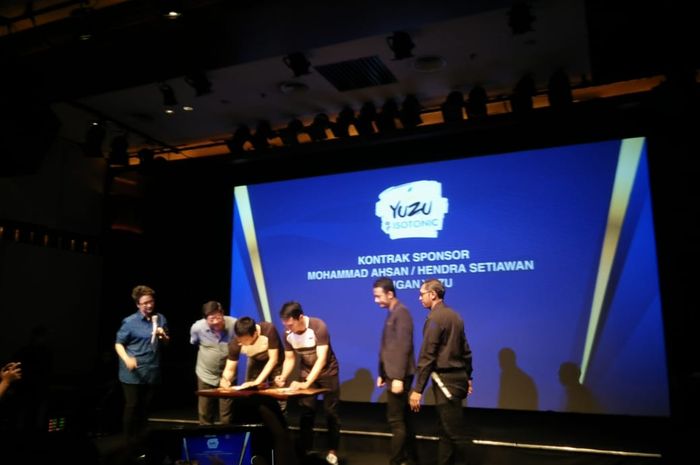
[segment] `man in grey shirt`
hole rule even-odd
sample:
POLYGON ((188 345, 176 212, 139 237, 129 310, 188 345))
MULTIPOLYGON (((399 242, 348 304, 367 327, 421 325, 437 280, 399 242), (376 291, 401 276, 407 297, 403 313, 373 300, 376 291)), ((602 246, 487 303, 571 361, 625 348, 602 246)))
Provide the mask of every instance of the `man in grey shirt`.
MULTIPOLYGON (((227 359, 229 342, 235 337, 234 330, 235 318, 224 315, 223 309, 220 303, 215 301, 209 301, 203 305, 203 318, 195 322, 190 328, 190 343, 199 347, 198 351, 195 371, 197 376, 197 390, 217 388, 219 384, 227 359)), ((223 424, 231 423, 232 409, 232 399, 200 396, 198 400, 198 417, 200 425, 210 425, 215 423, 218 409, 219 422, 223 424)))

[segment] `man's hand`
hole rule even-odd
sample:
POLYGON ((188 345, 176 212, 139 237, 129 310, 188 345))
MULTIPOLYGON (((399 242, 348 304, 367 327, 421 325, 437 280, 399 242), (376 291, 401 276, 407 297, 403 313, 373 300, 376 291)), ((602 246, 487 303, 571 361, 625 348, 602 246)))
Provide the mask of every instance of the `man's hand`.
POLYGON ((400 394, 404 392, 404 384, 403 380, 395 379, 391 381, 391 392, 394 394, 400 394))
POLYGON ((306 389, 309 387, 309 383, 306 382, 294 381, 290 384, 290 389, 293 390, 306 389))
POLYGON ((420 408, 421 398, 422 400, 422 394, 415 391, 412 391, 409 396, 409 403, 412 411, 415 412, 419 412, 420 408))
POLYGON ((378 376, 376 382, 376 387, 381 388, 385 386, 385 382, 383 378, 380 376, 378 376))
POLYGON ((221 377, 219 384, 220 387, 223 388, 227 388, 231 387, 231 381, 230 381, 224 377, 221 377))
POLYGON ((137 359, 134 357, 128 357, 125 361, 125 365, 128 370, 131 371, 135 370, 138 366, 137 359))
POLYGON ((274 379, 274 384, 278 387, 284 387, 286 383, 286 379, 281 376, 276 376, 274 379))

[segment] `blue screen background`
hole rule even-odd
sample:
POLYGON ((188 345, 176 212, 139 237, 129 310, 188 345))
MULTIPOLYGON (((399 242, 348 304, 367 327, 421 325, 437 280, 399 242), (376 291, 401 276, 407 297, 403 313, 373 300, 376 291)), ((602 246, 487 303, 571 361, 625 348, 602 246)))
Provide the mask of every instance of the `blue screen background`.
POLYGON ((282 330, 277 313, 285 301, 299 300, 307 315, 323 319, 329 327, 332 346, 340 362, 343 400, 381 401, 382 390, 374 387, 380 338, 386 310, 376 306, 372 296, 373 272, 385 268, 408 267, 408 272, 394 277, 398 297, 409 309, 414 319, 414 345, 418 355, 426 310, 419 305, 417 286, 426 278, 441 278, 447 286, 445 302, 462 314, 473 355, 474 394, 468 398, 469 406, 634 415, 668 416, 668 385, 652 213, 645 143, 634 178, 604 299, 600 322, 592 337, 588 329, 603 241, 611 230, 608 219, 622 140, 601 142, 371 170, 247 186, 251 215, 241 213, 237 195, 233 214, 231 314, 266 319, 263 302, 268 300, 271 319, 282 330), (379 194, 388 188, 423 180, 439 182, 449 207, 436 238, 391 239, 381 228, 381 219, 374 213, 379 194), (364 265, 361 257, 453 250, 468 250, 467 259, 364 265), (566 390, 559 373, 565 363, 581 368, 587 337, 593 342, 582 385, 566 390), (311 271, 366 270, 367 276, 336 279, 308 279, 311 271), (533 265, 520 271, 477 271, 482 262, 519 262, 533 265), (507 398, 520 389, 514 382, 533 385, 535 403, 507 398), (517 368, 515 378, 499 362, 499 354, 505 349, 514 355, 517 368), (420 266, 446 264, 463 265, 460 272, 434 274, 420 266), (264 283, 264 293, 253 275, 258 252, 264 283), (243 231, 255 231, 256 249, 251 249, 243 231))

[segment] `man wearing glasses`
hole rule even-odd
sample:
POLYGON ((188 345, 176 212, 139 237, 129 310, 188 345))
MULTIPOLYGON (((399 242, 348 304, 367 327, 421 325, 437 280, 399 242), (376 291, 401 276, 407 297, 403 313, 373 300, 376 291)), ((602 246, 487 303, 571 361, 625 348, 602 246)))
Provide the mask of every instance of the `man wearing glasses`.
POLYGON ((169 341, 167 320, 164 315, 155 312, 155 291, 148 286, 140 285, 133 288, 132 297, 137 307, 137 311, 123 319, 116 336, 115 349, 119 357, 119 379, 122 385, 124 396, 123 430, 128 440, 138 439, 139 435, 145 433, 150 406, 157 386, 161 383, 161 345, 169 341))
MULTIPOLYGON (((221 304, 216 301, 209 301, 202 306, 203 317, 192 325, 190 331, 190 343, 198 347, 198 351, 195 372, 197 376, 197 390, 217 388, 226 364, 230 342, 235 338, 234 329, 236 319, 230 316, 225 315, 221 304)), ((231 423, 233 399, 198 396, 198 418, 200 425, 210 425, 215 424, 218 412, 219 422, 223 424, 231 423)), ((235 373, 231 374, 235 380, 235 373)))
POLYGON ((458 313, 444 303, 445 287, 438 279, 428 279, 421 284, 419 301, 429 312, 423 328, 423 340, 418 359, 414 386, 409 396, 409 403, 413 411, 419 412, 423 392, 429 379, 432 379, 433 391, 440 423, 437 465, 452 465, 456 462, 463 460, 467 463, 475 457, 466 457, 467 451, 472 452, 471 441, 463 419, 463 401, 472 391, 472 353, 466 338, 463 320, 458 313))

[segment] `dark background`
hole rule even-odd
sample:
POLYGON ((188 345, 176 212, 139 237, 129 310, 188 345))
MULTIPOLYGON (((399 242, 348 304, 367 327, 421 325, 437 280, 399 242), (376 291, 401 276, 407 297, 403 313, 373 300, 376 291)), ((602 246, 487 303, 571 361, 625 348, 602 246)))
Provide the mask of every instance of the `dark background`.
MULTIPOLYGON (((583 103, 561 113, 547 107, 525 116, 508 114, 477 122, 418 129, 410 133, 331 141, 234 157, 219 156, 158 165, 138 173, 138 188, 122 192, 115 178, 139 168, 110 168, 104 160, 84 159, 79 148, 56 137, 56 125, 43 102, 74 92, 73 84, 58 81, 36 93, 38 105, 23 105, 19 114, 0 109, 0 159, 4 170, 0 182, 0 331, 0 363, 13 359, 21 350, 38 361, 28 370, 37 373, 49 416, 65 416, 74 428, 101 435, 119 430, 121 400, 113 342, 120 320, 136 309, 129 295, 133 285, 147 284, 157 291, 157 309, 168 317, 173 341, 165 357, 165 383, 156 409, 195 408, 194 348, 189 345, 188 328, 199 317, 202 302, 212 299, 228 304, 232 185, 472 155, 479 155, 620 137, 647 136, 671 393, 671 419, 647 419, 536 412, 478 411, 474 415, 489 438, 597 446, 663 449, 672 455, 692 446, 700 413, 700 364, 697 347, 698 314, 696 301, 698 249, 698 90, 694 75, 698 62, 694 46, 677 33, 686 30, 683 11, 676 11, 668 23, 670 6, 657 15, 652 8, 640 10, 631 2, 621 2, 619 9, 602 7, 608 3, 592 1, 591 39, 593 72, 604 81, 663 73, 667 84, 647 93, 583 103), (22 129, 33 123, 38 132, 19 138, 22 129), (27 158, 9 158, 21 146, 27 158), (38 237, 48 236, 46 246, 38 237)), ((13 101, 14 90, 3 80, 0 92, 3 104, 13 101)))

